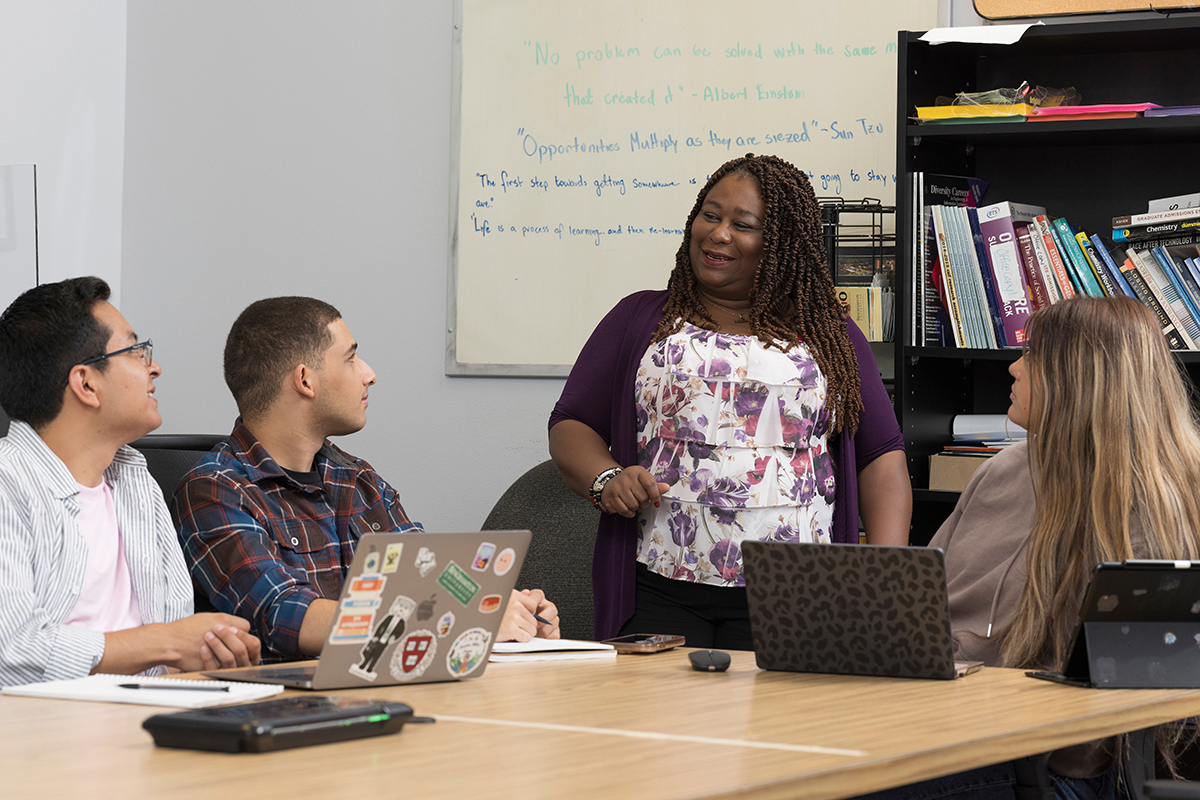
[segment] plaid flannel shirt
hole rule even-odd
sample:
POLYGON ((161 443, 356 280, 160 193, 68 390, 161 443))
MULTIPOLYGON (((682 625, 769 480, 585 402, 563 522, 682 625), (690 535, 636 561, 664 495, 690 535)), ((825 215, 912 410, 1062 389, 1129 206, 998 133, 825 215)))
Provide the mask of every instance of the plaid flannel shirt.
POLYGON ((177 489, 173 505, 180 541, 194 580, 218 610, 246 618, 263 644, 264 662, 299 658, 298 640, 301 623, 311 601, 318 598, 337 600, 361 533, 422 530, 407 518, 396 491, 378 476, 369 464, 326 442, 313 460, 323 486, 307 486, 286 474, 239 419, 230 436, 199 461, 177 489))

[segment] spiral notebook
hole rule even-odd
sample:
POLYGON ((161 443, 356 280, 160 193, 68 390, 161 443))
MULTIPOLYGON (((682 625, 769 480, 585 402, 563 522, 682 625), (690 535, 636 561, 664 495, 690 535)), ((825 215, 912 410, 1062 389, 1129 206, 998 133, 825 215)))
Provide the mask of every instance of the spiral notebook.
POLYGON ((282 685, 253 684, 218 681, 198 681, 167 678, 123 675, 95 674, 81 678, 44 682, 1 688, 0 692, 6 695, 148 705, 194 709, 255 700, 278 694, 285 690, 282 685), (123 688, 123 684, 144 687, 135 689, 123 688))

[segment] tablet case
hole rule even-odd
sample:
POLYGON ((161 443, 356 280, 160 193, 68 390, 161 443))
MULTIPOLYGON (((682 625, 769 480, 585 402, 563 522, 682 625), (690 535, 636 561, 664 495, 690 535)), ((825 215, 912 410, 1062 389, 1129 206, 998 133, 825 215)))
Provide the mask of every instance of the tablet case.
POLYGON ((1083 602, 1068 663, 1063 673, 1032 672, 1028 675, 1071 685, 1102 688, 1200 688, 1200 562, 1153 560, 1132 560, 1119 563, 1103 563, 1096 566, 1083 602))

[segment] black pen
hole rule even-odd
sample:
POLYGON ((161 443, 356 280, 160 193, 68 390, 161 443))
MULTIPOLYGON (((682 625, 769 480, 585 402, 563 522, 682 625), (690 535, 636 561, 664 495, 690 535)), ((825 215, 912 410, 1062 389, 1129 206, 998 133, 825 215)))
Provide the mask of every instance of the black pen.
POLYGON ((541 624, 548 625, 552 624, 548 620, 542 617, 538 613, 533 613, 533 617, 535 621, 541 624))
MULTIPOLYGON (((229 686, 205 686, 201 685, 191 686, 148 684, 125 683, 127 684, 119 684, 119 688, 132 689, 159 689, 161 690, 186 691, 229 692, 229 686)), ((193 681, 193 683, 203 683, 198 681, 193 681)))

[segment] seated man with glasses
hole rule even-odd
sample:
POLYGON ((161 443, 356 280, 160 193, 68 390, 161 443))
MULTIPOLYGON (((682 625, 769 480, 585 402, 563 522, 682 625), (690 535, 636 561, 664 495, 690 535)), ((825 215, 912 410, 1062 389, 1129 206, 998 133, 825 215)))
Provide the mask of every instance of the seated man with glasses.
POLYGON ((165 667, 192 670, 251 665, 259 660, 260 645, 243 619, 227 614, 193 614, 192 587, 162 494, 137 450, 124 446, 160 426, 154 382, 162 371, 153 359, 151 340, 140 341, 119 311, 107 302, 111 292, 105 281, 89 276, 39 286, 20 295, 0 317, 0 404, 12 420, 8 435, 0 440, 0 686, 81 677, 91 673, 159 673, 165 667))

